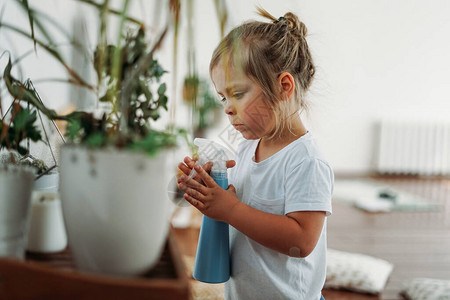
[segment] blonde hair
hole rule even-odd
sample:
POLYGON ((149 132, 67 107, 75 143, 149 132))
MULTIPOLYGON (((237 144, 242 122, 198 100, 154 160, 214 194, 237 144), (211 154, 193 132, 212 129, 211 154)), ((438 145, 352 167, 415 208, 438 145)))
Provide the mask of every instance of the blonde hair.
POLYGON ((269 102, 268 105, 273 108, 275 117, 275 129, 269 137, 273 138, 287 126, 290 131, 290 116, 302 110, 307 110, 308 105, 305 100, 305 94, 311 84, 315 73, 315 69, 306 39, 307 29, 294 13, 288 12, 278 20, 262 8, 258 7, 258 14, 270 20, 271 23, 255 21, 247 22, 235 28, 224 37, 213 53, 210 64, 210 74, 220 61, 230 67, 240 67, 246 75, 260 86, 269 102), (293 77, 295 81, 294 99, 287 101, 280 99, 280 89, 277 78, 284 72, 289 72, 293 77))

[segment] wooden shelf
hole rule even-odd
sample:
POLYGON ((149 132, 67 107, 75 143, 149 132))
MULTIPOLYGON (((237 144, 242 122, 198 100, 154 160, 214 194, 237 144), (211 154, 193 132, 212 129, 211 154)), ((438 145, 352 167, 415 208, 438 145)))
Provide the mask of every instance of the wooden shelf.
POLYGON ((157 265, 143 276, 130 278, 99 275, 75 270, 69 250, 55 254, 45 254, 27 253, 26 260, 22 261, 11 259, 0 259, 0 299, 58 299, 62 300, 69 299, 125 299, 129 300, 152 299, 189 299, 189 283, 178 245, 171 229, 167 243, 163 253, 157 265))

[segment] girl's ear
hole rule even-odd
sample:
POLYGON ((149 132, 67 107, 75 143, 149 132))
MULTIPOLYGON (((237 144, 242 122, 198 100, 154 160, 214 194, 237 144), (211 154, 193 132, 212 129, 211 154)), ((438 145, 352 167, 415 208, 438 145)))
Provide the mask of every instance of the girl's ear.
POLYGON ((283 72, 279 77, 278 79, 279 85, 281 88, 281 99, 286 100, 290 99, 295 90, 295 81, 292 75, 288 72, 283 72))

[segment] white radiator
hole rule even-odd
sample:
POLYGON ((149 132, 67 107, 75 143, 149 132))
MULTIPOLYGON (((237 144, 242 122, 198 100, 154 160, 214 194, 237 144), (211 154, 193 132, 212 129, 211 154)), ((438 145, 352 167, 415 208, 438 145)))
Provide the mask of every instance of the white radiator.
POLYGON ((438 175, 450 175, 450 121, 440 120, 442 121, 432 120, 427 121, 421 120, 382 120, 380 123, 379 147, 377 161, 377 172, 384 174, 391 174, 438 175))

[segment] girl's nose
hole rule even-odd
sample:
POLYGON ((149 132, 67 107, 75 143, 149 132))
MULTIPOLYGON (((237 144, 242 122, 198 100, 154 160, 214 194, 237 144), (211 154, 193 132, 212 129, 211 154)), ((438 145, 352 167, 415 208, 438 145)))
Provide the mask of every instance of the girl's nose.
POLYGON ((224 108, 224 112, 228 115, 232 115, 236 114, 236 112, 234 106, 230 100, 226 100, 226 103, 224 108))

